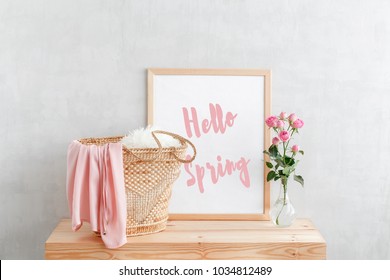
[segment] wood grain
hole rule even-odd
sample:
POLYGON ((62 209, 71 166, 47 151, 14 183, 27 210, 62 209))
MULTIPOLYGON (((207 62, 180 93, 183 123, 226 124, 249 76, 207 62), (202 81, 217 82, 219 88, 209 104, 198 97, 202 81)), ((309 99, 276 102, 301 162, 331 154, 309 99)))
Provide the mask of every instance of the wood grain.
POLYGON ((156 75, 206 75, 210 76, 215 75, 220 76, 218 75, 231 76, 265 76, 270 75, 270 70, 254 69, 212 69, 202 68, 198 69, 184 68, 180 69, 174 68, 150 68, 147 70, 156 75))
POLYGON ((86 224, 77 232, 71 232, 71 223, 69 219, 63 219, 46 242, 46 259, 218 259, 326 259, 326 243, 322 236, 310 221, 305 219, 298 219, 290 228, 276 228, 271 222, 265 221, 169 221, 166 231, 155 234, 128 238, 128 243, 120 248, 112 250, 106 248, 99 237, 90 231, 90 226, 86 224))

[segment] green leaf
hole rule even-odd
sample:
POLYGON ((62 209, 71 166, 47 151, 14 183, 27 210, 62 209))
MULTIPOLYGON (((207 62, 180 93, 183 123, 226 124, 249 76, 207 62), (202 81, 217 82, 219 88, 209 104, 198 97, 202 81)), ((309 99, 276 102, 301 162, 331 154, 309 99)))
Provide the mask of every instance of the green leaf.
POLYGON ((271 162, 266 162, 266 166, 269 168, 273 168, 273 166, 271 162))
POLYGON ((268 155, 269 157, 270 155, 270 153, 268 151, 264 150, 263 153, 268 155))
POLYGON ((285 167, 285 166, 284 162, 280 159, 275 159, 276 163, 280 166, 285 167))
POLYGON ((295 168, 292 166, 288 166, 283 169, 283 174, 287 176, 287 177, 293 172, 295 168))
POLYGON ((295 164, 295 160, 293 158, 286 156, 285 159, 286 164, 290 166, 293 166, 295 164))
POLYGON ((267 182, 271 181, 276 175, 277 174, 273 171, 270 171, 267 176, 267 182))
POLYGON ((279 153, 278 150, 277 146, 273 145, 272 144, 269 148, 268 152, 269 152, 271 157, 275 157, 274 158, 278 156, 279 153))
POLYGON ((274 181, 276 181, 281 178, 281 177, 277 175, 277 176, 274 177, 274 181))
POLYGON ((303 188, 304 186, 304 180, 302 176, 298 175, 294 175, 294 180, 301 184, 302 186, 303 188))
POLYGON ((281 166, 278 164, 276 164, 275 169, 276 170, 281 166))
POLYGON ((302 150, 300 150, 299 153, 302 153, 300 154, 304 155, 304 151, 302 150))

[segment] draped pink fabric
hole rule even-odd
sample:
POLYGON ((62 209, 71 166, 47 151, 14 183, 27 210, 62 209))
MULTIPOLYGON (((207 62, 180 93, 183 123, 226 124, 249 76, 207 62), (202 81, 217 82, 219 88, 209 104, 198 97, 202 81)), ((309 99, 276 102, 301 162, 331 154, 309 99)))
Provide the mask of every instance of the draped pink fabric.
POLYGON ((118 143, 109 143, 101 146, 93 145, 84 145, 77 141, 73 141, 68 147, 67 162, 67 191, 69 208, 71 213, 73 231, 77 231, 81 227, 83 222, 89 222, 93 230, 101 233, 102 240, 107 248, 117 248, 123 245, 127 242, 126 235, 126 201, 123 169, 122 144, 118 143))

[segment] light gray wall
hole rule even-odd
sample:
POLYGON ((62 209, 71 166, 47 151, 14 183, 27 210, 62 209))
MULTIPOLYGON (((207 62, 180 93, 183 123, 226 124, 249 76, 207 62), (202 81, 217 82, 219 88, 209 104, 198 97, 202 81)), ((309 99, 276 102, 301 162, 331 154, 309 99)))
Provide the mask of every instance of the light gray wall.
POLYGON ((0 187, 0 259, 43 259, 45 241, 61 217, 68 217, 65 191, 67 146, 70 140, 83 137, 117 135, 146 124, 146 67, 198 68, 260 68, 272 70, 273 112, 294 111, 307 122, 298 139, 306 152, 299 169, 306 180, 306 187, 291 186, 291 196, 301 217, 311 218, 327 240, 329 259, 390 259, 390 182, 389 178, 390 134, 390 1, 359 1, 353 0, 323 1, 301 0, 290 1, 240 0, 212 0, 208 1, 184 0, 157 1, 75 0, 38 0, 34 1, 0 0, 0 187))

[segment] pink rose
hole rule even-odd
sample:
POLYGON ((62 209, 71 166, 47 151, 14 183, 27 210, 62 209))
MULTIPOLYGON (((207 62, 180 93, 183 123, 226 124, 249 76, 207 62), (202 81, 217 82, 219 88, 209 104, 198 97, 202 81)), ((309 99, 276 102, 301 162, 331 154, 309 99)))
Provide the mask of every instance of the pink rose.
POLYGON ((281 141, 286 142, 290 139, 290 135, 288 131, 284 130, 279 133, 279 137, 281 141))
POLYGON ((276 146, 280 143, 280 139, 278 137, 274 137, 272 140, 272 144, 276 146))
POLYGON ((292 123, 292 127, 296 129, 301 128, 303 127, 304 123, 301 119, 297 118, 299 119, 297 119, 292 123))
POLYGON ((281 112, 279 116, 281 120, 282 119, 283 120, 287 118, 287 113, 285 112, 281 112))
POLYGON ((278 118, 275 116, 271 116, 269 117, 265 120, 265 121, 268 127, 277 127, 278 118))
POLYGON ((277 123, 277 127, 279 128, 283 128, 285 124, 284 121, 280 120, 278 120, 277 123))
POLYGON ((298 145, 293 145, 292 147, 292 151, 294 154, 298 152, 299 152, 300 149, 298 145))
POLYGON ((295 113, 293 113, 289 115, 289 120, 292 124, 297 118, 297 117, 295 113))

